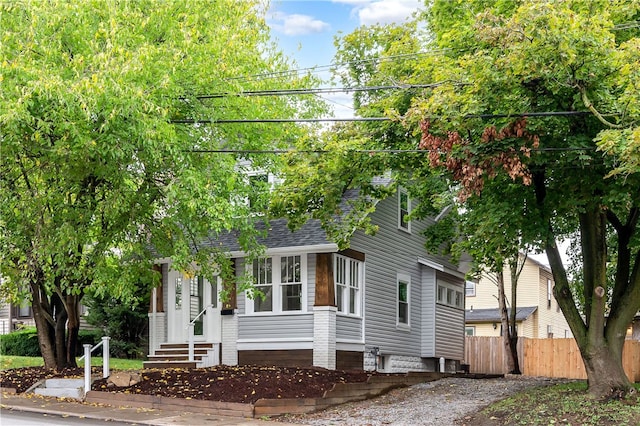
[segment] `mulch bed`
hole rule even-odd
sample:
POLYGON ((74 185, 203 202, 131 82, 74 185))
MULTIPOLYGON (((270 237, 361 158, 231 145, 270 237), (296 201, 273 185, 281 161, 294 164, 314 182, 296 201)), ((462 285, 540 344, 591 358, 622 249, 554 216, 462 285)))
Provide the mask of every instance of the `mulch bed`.
MULTIPOLYGON (((5 388, 11 388, 15 389, 17 393, 22 393, 28 390, 34 384, 41 380, 52 378, 79 378, 84 376, 84 368, 75 368, 65 369, 58 372, 48 370, 43 367, 26 367, 23 368, 0 370, 0 387, 5 388)), ((92 375, 101 374, 102 368, 94 368, 92 370, 92 375)))
MULTIPOLYGON (((329 370, 315 367, 298 368, 294 367, 250 366, 219 366, 196 369, 177 368, 167 369, 145 369, 140 371, 142 379, 139 383, 125 387, 118 387, 108 384, 106 379, 100 379, 93 382, 92 387, 94 391, 164 396, 179 398, 246 403, 253 403, 262 398, 272 399, 301 398, 319 398, 337 383, 351 383, 366 382, 369 377, 378 373, 358 370, 348 371, 329 370)), ((55 377, 82 377, 83 369, 70 369, 57 373, 48 371, 41 367, 20 368, 0 371, 0 386, 14 388, 20 393, 24 392, 39 380, 55 377)), ((96 368, 92 370, 94 377, 101 376, 102 369, 96 368)))

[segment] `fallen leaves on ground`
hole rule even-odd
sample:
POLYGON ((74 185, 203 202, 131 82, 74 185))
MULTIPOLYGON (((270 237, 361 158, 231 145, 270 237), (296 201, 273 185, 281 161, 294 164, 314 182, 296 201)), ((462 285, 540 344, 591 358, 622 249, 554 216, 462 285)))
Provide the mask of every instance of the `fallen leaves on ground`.
MULTIPOLYGON (((141 371, 142 381, 131 386, 119 387, 107 384, 107 379, 99 379, 93 382, 92 390, 107 392, 152 395, 189 399, 211 400, 229 402, 252 403, 262 398, 280 399, 289 398, 315 398, 320 397, 337 383, 348 383, 365 382, 373 373, 360 370, 347 371, 331 370, 314 367, 247 366, 218 366, 194 369, 177 368, 165 369, 145 369, 141 371)), ((18 393, 24 392, 39 380, 52 377, 82 377, 83 369, 71 369, 58 373, 48 372, 41 367, 31 367, 0 371, 0 386, 16 388, 18 393)), ((93 373, 94 377, 101 377, 101 370, 95 369, 93 373)))
MULTIPOLYGON (((48 370, 41 366, 39 367, 29 367, 1 370, 0 373, 0 387, 16 389, 16 393, 23 393, 36 383, 41 380, 52 378, 79 378, 84 376, 84 368, 69 368, 58 371, 48 370)), ((96 375, 100 373, 103 368, 92 368, 92 375, 96 375)))

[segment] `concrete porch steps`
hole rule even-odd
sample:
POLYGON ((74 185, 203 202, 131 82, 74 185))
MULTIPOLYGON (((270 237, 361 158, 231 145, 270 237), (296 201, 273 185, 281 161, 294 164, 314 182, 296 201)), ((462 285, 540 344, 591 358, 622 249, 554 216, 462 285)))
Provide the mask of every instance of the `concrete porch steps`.
POLYGON ((84 379, 71 379, 53 378, 51 379, 47 379, 40 383, 40 385, 34 388, 33 392, 38 395, 46 396, 71 398, 80 400, 84 399, 85 394, 84 385, 84 379))

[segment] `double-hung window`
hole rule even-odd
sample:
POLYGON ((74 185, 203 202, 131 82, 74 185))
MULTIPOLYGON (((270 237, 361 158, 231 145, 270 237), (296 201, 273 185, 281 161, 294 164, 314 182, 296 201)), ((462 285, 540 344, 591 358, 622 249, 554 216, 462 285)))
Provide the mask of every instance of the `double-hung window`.
POLYGON ((396 322, 398 326, 407 327, 410 325, 410 276, 403 274, 398 274, 397 279, 397 290, 396 294, 397 306, 397 311, 396 322))
POLYGON ((301 311, 302 295, 301 264, 301 260, 299 255, 293 256, 285 256, 280 258, 281 268, 281 279, 282 311, 301 311))
POLYGON ((253 283, 256 289, 262 293, 255 296, 253 302, 253 312, 269 312, 273 310, 273 259, 269 257, 265 258, 257 259, 253 261, 253 283))
POLYGON ((334 268, 334 274, 336 294, 336 301, 337 311, 343 313, 351 315, 360 316, 361 312, 362 287, 363 271, 363 262, 347 257, 340 255, 335 255, 334 268))
POLYGON ((476 295, 476 282, 472 281, 466 281, 465 284, 465 295, 468 297, 475 297, 476 295))
POLYGON ((408 192, 403 188, 398 188, 398 228, 407 232, 411 233, 411 224, 408 218, 411 211, 411 201, 408 192))
POLYGON ((262 313, 267 312, 278 313, 304 310, 304 270, 303 255, 285 255, 260 258, 253 261, 252 273, 254 288, 262 294, 254 294, 253 300, 247 299, 247 313, 262 313))

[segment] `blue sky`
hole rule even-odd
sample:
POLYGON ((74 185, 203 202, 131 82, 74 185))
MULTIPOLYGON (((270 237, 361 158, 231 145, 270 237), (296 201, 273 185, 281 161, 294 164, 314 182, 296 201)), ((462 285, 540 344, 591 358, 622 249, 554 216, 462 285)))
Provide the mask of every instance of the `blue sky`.
MULTIPOLYGON (((321 67, 331 64, 335 51, 333 43, 335 35, 351 33, 358 26, 402 22, 423 5, 423 0, 271 0, 271 7, 267 14, 267 22, 271 29, 272 36, 286 55, 296 60, 299 68, 321 67)), ((334 108, 334 117, 348 117, 352 115, 350 95, 333 95, 324 97, 331 102, 334 108)), ((324 68, 325 73, 319 74, 324 80, 330 77, 324 68)))

